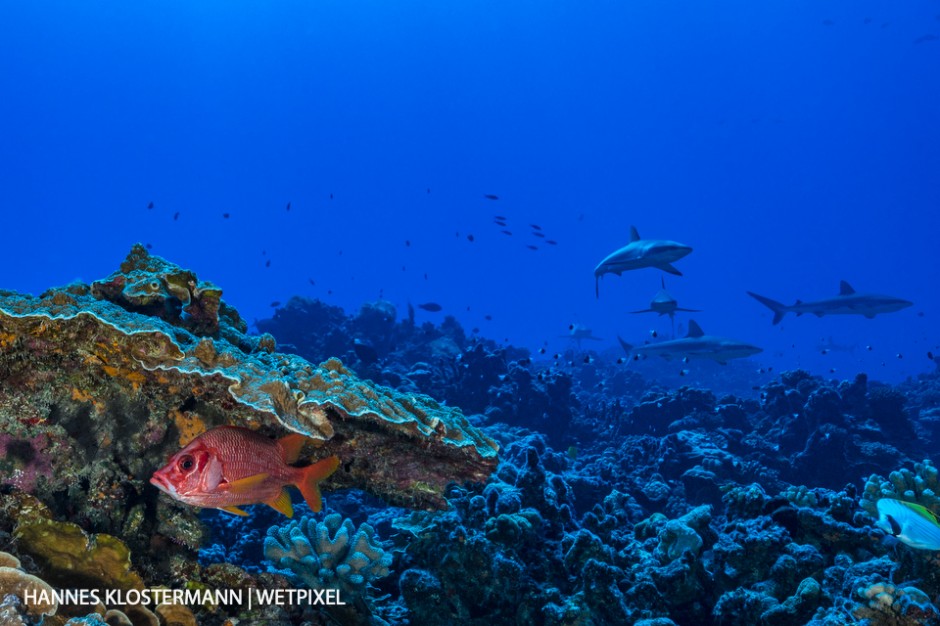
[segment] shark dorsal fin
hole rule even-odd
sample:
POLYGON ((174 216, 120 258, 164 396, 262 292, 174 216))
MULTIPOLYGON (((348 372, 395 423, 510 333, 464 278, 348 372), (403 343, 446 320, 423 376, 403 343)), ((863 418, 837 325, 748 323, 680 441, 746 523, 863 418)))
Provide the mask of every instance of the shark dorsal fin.
POLYGON ((688 333, 686 337, 688 338, 692 338, 703 337, 704 333, 700 326, 693 320, 689 320, 688 333))
POLYGON ((631 226, 630 239, 631 242, 634 242, 640 240, 641 238, 635 226, 631 226))
POLYGON ((855 293, 855 291, 847 281, 843 280, 840 283, 840 291, 839 295, 850 295, 855 293))

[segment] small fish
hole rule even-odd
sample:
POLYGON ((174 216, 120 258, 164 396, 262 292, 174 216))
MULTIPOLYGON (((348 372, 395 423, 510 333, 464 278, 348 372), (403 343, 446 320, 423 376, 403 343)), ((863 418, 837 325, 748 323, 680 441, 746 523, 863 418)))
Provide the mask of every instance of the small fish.
POLYGON ((650 333, 651 337, 656 338, 658 337, 658 334, 656 330, 654 329, 655 330, 651 330, 650 333))
POLYGON ((441 312, 443 307, 439 304, 434 302, 428 302, 421 304, 417 305, 417 307, 423 310, 430 312, 441 312))
POLYGON ((877 508, 879 515, 876 525, 887 533, 897 538, 905 544, 913 548, 936 551, 940 550, 940 523, 936 515, 921 505, 890 498, 882 498, 877 501, 877 508))
POLYGON ((473 234, 468 234, 467 236, 467 240, 472 243, 474 240, 475 239, 473 234))
POLYGON ((536 251, 538 250, 538 247, 533 245, 528 245, 525 247, 531 250, 536 251))
POLYGON ((529 224, 529 225, 533 230, 537 230, 540 231, 543 229, 537 224, 529 224))
POLYGON ((553 240, 546 240, 546 242, 544 243, 551 245, 557 245, 557 241, 553 240))
POLYGON ((145 247, 146 247, 147 250, 151 250, 153 246, 149 243, 147 243, 145 247))
POLYGON ((273 308, 275 308, 281 306, 281 302, 279 301, 274 301, 269 305, 273 308))
POLYGON ((545 238, 545 234, 541 232, 535 231, 533 231, 532 234, 533 236, 541 238, 545 238))
POLYGON ((914 44, 919 44, 938 40, 940 37, 932 34, 925 34, 914 39, 914 44))
POLYGON ((486 199, 493 200, 498 200, 498 196, 497 195, 489 194, 485 194, 482 196, 486 199))
POLYGON ((290 211, 291 209, 291 203, 289 200, 286 205, 286 211, 290 211))
POLYGON ((176 221, 177 221, 180 215, 180 211, 179 213, 178 211, 174 213, 173 220, 176 221))
POLYGON ((271 261, 272 260, 268 259, 265 264, 265 267, 268 268, 271 266, 271 261))
POLYGON ((330 200, 334 200, 332 199, 334 198, 333 193, 330 193, 330 200))
POLYGON ((224 213, 223 213, 222 217, 225 219, 229 219, 230 217, 230 213, 226 213, 228 212, 224 213))
POLYGON ((504 227, 508 224, 507 223, 505 220, 496 219, 492 220, 498 225, 504 227))
POLYGON ((493 319, 491 315, 485 315, 485 320, 490 321, 493 319))
POLYGON ((546 353, 546 349, 545 347, 541 347, 539 350, 540 355, 541 354, 545 354, 546 353))
POLYGON ((495 218, 493 219, 500 221, 507 221, 507 217, 499 215, 497 215, 493 217, 495 218))
POLYGON ((308 278, 308 280, 309 284, 315 286, 316 284, 315 280, 311 278, 308 278))
POLYGON ((154 207, 155 206, 153 201, 152 201, 148 203, 147 208, 148 209, 153 209, 154 207))
POLYGON ((412 246, 411 245, 410 239, 405 241, 405 246, 408 247, 412 246))
POLYGON ((318 512, 323 508, 318 484, 332 474, 340 464, 338 457, 332 456, 305 467, 293 467, 307 438, 297 433, 274 440, 249 429, 235 426, 220 426, 202 434, 169 459, 168 463, 153 474, 150 483, 175 499, 191 505, 207 508, 216 508, 238 515, 248 515, 238 506, 251 504, 264 503, 288 517, 293 517, 293 508, 286 487, 292 485, 299 488, 311 511, 318 512))
POLYGON ((502 230, 501 233, 510 236, 512 236, 512 232, 508 230, 502 230))
POLYGON ((427 188, 426 191, 427 194, 430 194, 431 192, 430 188, 427 188))

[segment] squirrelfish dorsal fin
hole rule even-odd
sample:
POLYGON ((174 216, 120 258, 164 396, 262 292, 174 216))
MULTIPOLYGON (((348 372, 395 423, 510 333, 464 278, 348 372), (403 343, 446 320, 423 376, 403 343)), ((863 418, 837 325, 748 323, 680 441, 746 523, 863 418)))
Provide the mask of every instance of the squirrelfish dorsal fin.
POLYGON ((640 240, 641 238, 635 226, 631 225, 630 240, 632 242, 634 242, 640 240))
POLYGON ((244 493, 249 491, 260 484, 269 477, 269 473, 261 473, 232 481, 220 485, 220 488, 233 493, 244 493))
POLYGON ((298 433, 294 433, 283 437, 277 440, 283 455, 283 459, 286 464, 291 464, 296 462, 304 445, 307 441, 307 437, 298 433))
POLYGON ((855 293, 855 291, 847 281, 843 280, 840 283, 840 290, 839 295, 850 295, 855 293))
POLYGON ((283 514, 289 518, 293 518, 293 509, 290 496, 287 490, 282 488, 278 496, 270 501, 264 502, 270 507, 283 514))
POLYGON ((704 333, 700 326, 693 320, 689 320, 688 334, 685 336, 688 338, 695 338, 704 336, 704 333))

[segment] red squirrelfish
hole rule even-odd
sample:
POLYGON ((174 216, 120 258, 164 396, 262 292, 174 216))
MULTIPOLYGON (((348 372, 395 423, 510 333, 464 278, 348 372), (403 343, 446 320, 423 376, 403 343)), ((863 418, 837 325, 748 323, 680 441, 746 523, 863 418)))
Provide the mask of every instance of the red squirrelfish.
POLYGON ((221 426, 203 433, 172 457, 165 466, 154 473, 149 482, 177 500, 195 506, 221 509, 237 515, 247 515, 238 505, 265 503, 288 517, 293 517, 293 508, 286 486, 292 485, 298 488, 309 506, 314 512, 320 512, 322 504, 318 483, 332 474, 339 465, 339 458, 332 456, 306 467, 293 467, 307 438, 299 434, 293 434, 274 440, 246 428, 231 426, 221 426))

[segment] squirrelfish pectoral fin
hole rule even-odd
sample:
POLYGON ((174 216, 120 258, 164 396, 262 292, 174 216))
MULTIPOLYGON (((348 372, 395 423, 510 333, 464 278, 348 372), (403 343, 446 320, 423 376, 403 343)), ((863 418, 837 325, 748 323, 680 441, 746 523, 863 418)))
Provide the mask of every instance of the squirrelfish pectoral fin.
POLYGON ((240 516, 246 516, 249 514, 235 506, 227 506, 225 507, 221 507, 221 510, 240 516))
POLYGON ((226 490, 232 493, 245 493, 256 487, 269 477, 269 473, 262 473, 225 483, 220 485, 220 489, 226 490))
POLYGON ((319 512, 322 507, 322 502, 318 483, 327 478, 339 467, 340 463, 338 457, 334 455, 318 462, 308 467, 300 469, 301 474, 300 479, 296 485, 300 490, 305 500, 310 508, 313 512, 319 512))
POLYGON ((280 446, 283 454, 283 459, 286 464, 291 464, 296 462, 305 443, 307 442, 308 438, 301 434, 296 433, 282 437, 277 441, 280 446))
POLYGON ((277 497, 272 500, 265 502, 270 507, 283 514, 289 518, 293 518, 293 509, 290 496, 286 489, 282 489, 277 497))

